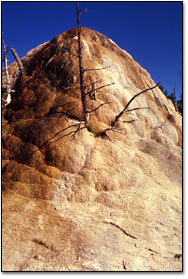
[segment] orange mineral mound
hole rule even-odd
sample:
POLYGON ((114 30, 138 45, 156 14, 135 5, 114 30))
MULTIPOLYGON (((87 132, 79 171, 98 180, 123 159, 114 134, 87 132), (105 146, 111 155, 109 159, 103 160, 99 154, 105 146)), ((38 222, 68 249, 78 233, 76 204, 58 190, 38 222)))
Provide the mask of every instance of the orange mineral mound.
MULTIPOLYGON (((182 148, 182 117, 175 109, 171 101, 167 99, 158 87, 139 96, 130 104, 129 109, 147 107, 147 109, 134 110, 130 113, 124 113, 116 124, 121 133, 110 130, 111 124, 132 97, 137 93, 155 85, 148 72, 141 67, 126 51, 121 49, 112 41, 100 33, 88 28, 82 28, 81 41, 83 48, 83 66, 88 69, 106 68, 100 71, 85 71, 85 84, 88 85, 98 80, 96 87, 114 83, 96 91, 96 100, 88 98, 88 109, 92 111, 87 128, 81 129, 73 136, 75 122, 83 121, 83 116, 80 92, 78 58, 69 53, 76 53, 77 43, 77 28, 67 31, 27 53, 22 59, 25 71, 14 80, 14 91, 11 103, 2 109, 2 271, 182 271, 182 148), (99 109, 94 109, 101 105, 99 109)), ((14 63, 8 67, 12 77, 18 65, 14 63)), ((3 71, 3 84, 5 88, 5 76, 3 71)))

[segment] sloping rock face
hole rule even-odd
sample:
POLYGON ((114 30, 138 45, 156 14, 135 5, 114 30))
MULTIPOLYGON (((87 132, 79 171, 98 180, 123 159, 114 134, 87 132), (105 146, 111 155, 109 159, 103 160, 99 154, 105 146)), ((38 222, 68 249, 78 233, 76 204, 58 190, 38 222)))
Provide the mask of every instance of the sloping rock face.
POLYGON ((77 41, 77 29, 72 29, 31 51, 23 58, 24 72, 15 82, 11 103, 3 109, 2 142, 2 182, 3 186, 2 197, 2 267, 3 271, 176 271, 182 270, 182 188, 181 117, 172 104, 162 93, 158 87, 141 95, 132 102, 129 109, 149 107, 123 114, 116 126, 121 129, 121 134, 111 130, 104 133, 105 129, 109 128, 115 117, 135 94, 155 84, 148 73, 125 51, 121 49, 113 42, 101 34, 88 28, 82 28, 81 40, 83 47, 83 66, 88 69, 106 68, 98 71, 85 71, 85 82, 86 86, 98 80, 97 87, 114 82, 114 85, 104 87, 96 92, 96 100, 88 98, 88 109, 93 110, 103 103, 107 103, 91 113, 88 128, 82 129, 75 134, 71 133, 77 129, 75 122, 83 119, 79 82, 78 58, 69 52, 76 53, 77 41), (70 51, 63 51, 62 46, 70 51))

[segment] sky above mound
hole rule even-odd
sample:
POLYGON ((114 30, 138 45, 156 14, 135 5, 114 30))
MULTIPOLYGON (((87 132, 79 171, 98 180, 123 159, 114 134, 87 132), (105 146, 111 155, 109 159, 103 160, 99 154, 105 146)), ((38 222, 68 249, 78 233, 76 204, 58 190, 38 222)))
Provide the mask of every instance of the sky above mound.
MULTIPOLYGON (((182 2, 147 2, 80 2, 80 9, 85 8, 89 9, 91 13, 81 16, 81 26, 86 26, 100 32, 110 38, 123 49, 124 49, 144 68, 148 71, 155 82, 160 82, 168 92, 168 94, 172 93, 172 89, 175 84, 178 99, 182 92, 182 85, 180 73, 182 72, 182 2)), ((73 27, 76 27, 76 2, 2 2, 2 29, 7 46, 14 47, 17 51, 21 58, 26 52, 42 43, 52 39, 57 35, 73 27)), ((13 62, 13 57, 9 54, 9 63, 13 62)))

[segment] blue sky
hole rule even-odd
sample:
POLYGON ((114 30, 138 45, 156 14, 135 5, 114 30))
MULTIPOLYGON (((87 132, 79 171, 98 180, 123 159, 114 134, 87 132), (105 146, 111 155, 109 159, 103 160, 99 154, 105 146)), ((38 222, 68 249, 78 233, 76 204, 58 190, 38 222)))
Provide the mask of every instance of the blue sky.
MULTIPOLYGON (((156 83, 160 81, 169 94, 172 92, 172 88, 176 83, 176 90, 178 98, 182 92, 182 84, 180 74, 182 71, 182 2, 178 1, 167 2, 163 1, 159 2, 138 2, 134 1, 126 2, 112 2, 108 1, 104 2, 84 2, 79 3, 80 8, 87 8, 92 12, 81 17, 81 26, 89 27, 104 34, 115 42, 123 49, 130 53, 135 60, 144 68, 149 72, 152 78, 156 83)), ((76 2, 53 1, 53 2, 40 1, 32 2, 10 2, 2 1, 2 29, 5 41, 7 45, 16 49, 21 58, 26 52, 44 42, 50 40, 59 34, 73 27, 76 27, 76 2)), ((13 59, 10 55, 9 59, 11 63, 13 59)))

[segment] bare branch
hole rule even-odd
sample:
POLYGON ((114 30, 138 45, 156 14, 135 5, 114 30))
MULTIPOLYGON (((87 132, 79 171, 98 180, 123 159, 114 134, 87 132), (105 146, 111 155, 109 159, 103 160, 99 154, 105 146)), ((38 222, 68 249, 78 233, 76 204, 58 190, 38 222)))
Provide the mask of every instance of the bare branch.
POLYGON ((96 83, 102 81, 102 79, 100 79, 98 80, 93 82, 85 86, 85 87, 90 86, 92 86, 92 89, 88 92, 84 94, 89 95, 90 98, 96 100, 96 83), (91 94, 93 91, 93 97, 91 94))
POLYGON ((6 84, 7 98, 6 98, 4 106, 7 106, 11 101, 11 90, 10 79, 8 69, 7 57, 7 53, 5 43, 3 38, 3 34, 2 37, 3 46, 4 56, 5 69, 6 77, 6 84))
POLYGON ((72 137, 75 139, 76 132, 77 133, 80 129, 81 122, 80 124, 79 122, 78 127, 73 134, 72 137))
POLYGON ((137 121, 137 119, 135 119, 131 120, 123 121, 123 123, 131 123, 137 121))
POLYGON ((67 127, 57 132, 57 133, 47 140, 35 150, 30 154, 28 155, 30 156, 32 155, 39 150, 40 150, 44 147, 46 147, 50 145, 52 143, 56 142, 61 139, 72 134, 73 134, 73 138, 75 138, 76 133, 85 128, 88 128, 84 125, 84 127, 80 127, 81 125, 81 124, 85 124, 85 122, 84 121, 76 122, 66 119, 64 119, 68 122, 70 122, 74 123, 74 124, 67 127), (53 141, 50 141, 53 139, 63 132, 67 130, 72 127, 77 127, 78 125, 78 128, 76 130, 68 132, 69 133, 65 134, 58 138, 53 141))
POLYGON ((51 142, 50 143, 50 144, 56 142, 61 139, 72 134, 73 134, 73 138, 75 138, 75 134, 79 131, 88 127, 85 126, 83 127, 82 127, 76 130, 77 131, 72 131, 67 134, 66 134, 55 140, 51 142))
MULTIPOLYGON (((61 139, 65 137, 70 135, 76 131, 72 131, 70 132, 69 133, 64 135, 57 139, 48 143, 49 144, 42 145, 45 146, 46 146, 52 143, 56 142, 61 139)), ((62 132, 61 130, 58 134, 61 132, 62 132)), ((53 136, 52 139, 54 138, 53 136)), ((76 124, 75 126, 77 126, 76 124)), ((51 140, 50 138, 49 140, 51 140)), ((68 128, 69 128, 69 127, 68 126, 68 128)), ((41 147, 40 148, 41 150, 41 147)))
POLYGON ((90 13, 90 9, 89 11, 88 8, 84 8, 86 9, 81 9, 79 10, 79 14, 80 16, 85 14, 90 13))
POLYGON ((111 130, 119 133, 123 133, 121 131, 121 129, 116 128, 112 127, 111 128, 107 128, 105 131, 105 132, 111 130))
POLYGON ((106 69, 111 67, 111 65, 107 66, 102 68, 90 69, 85 68, 84 71, 97 71, 106 69))
POLYGON ((114 81, 113 83, 107 84, 97 88, 95 88, 95 90, 99 90, 103 88, 108 86, 116 84, 115 83, 114 81))
POLYGON ((89 86, 90 86, 97 83, 102 81, 102 79, 98 79, 100 80, 97 80, 89 84, 85 85, 86 87, 89 86))
POLYGON ((109 140, 111 140, 108 134, 106 133, 111 130, 115 132, 122 133, 121 131, 122 130, 114 127, 110 127, 106 129, 98 135, 100 135, 100 136, 104 137, 105 136, 109 138, 109 140))
POLYGON ((121 112, 116 116, 112 126, 115 126, 115 124, 119 119, 126 111, 126 110, 128 107, 132 102, 135 98, 144 93, 148 91, 153 89, 159 85, 159 84, 158 82, 155 86, 148 88, 138 93, 132 97, 121 112))
POLYGON ((150 107, 144 107, 138 108, 140 107, 136 108, 135 108, 125 111, 125 113, 128 113, 136 110, 145 109, 150 109, 150 107))
POLYGON ((14 48, 10 48, 11 51, 18 64, 19 69, 22 74, 23 71, 23 66, 22 62, 19 57, 15 49, 14 48))
POLYGON ((51 142, 49 144, 49 140, 50 141, 56 137, 56 136, 65 131, 72 127, 74 127, 78 125, 76 124, 72 124, 74 125, 71 125, 57 132, 57 133, 47 140, 40 146, 39 147, 36 151, 39 150, 43 147, 50 144, 51 142))
POLYGON ((94 90, 96 91, 108 86, 115 84, 114 82, 112 83, 101 86, 97 88, 93 88, 95 89, 91 88, 93 89, 91 90, 86 93, 86 95, 90 95, 94 90))
POLYGON ((97 110, 102 106, 106 104, 110 104, 110 102, 107 102, 100 104, 98 107, 90 111, 87 111, 87 113, 91 113, 97 110))
POLYGON ((126 235, 134 239, 136 239, 138 238, 134 236, 126 231, 126 230, 115 223, 111 222, 107 222, 105 221, 104 223, 113 225, 114 226, 119 229, 126 235))

